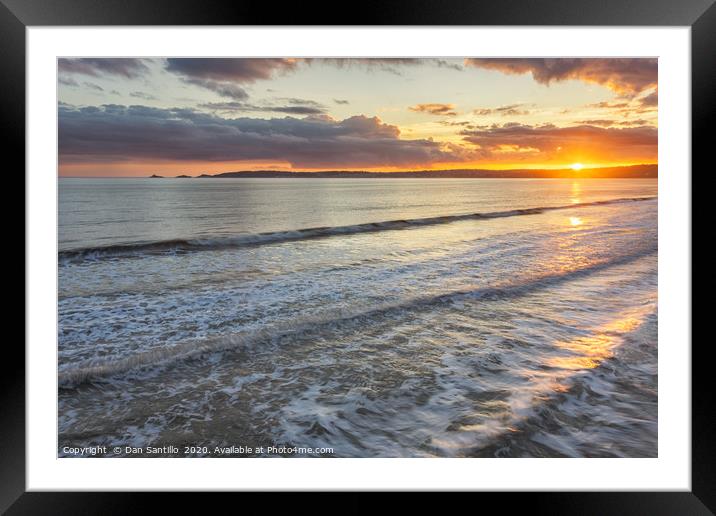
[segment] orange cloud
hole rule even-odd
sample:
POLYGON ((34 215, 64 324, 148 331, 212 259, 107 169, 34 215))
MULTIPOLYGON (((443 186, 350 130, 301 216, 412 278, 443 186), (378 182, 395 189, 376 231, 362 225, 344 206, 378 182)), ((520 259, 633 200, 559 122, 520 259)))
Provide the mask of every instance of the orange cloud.
POLYGON ((506 160, 523 161, 527 159, 537 163, 561 162, 566 163, 572 161, 597 163, 654 162, 657 158, 657 128, 649 126, 618 128, 608 128, 585 125, 566 127, 557 127, 551 124, 533 126, 514 123, 508 123, 501 125, 494 124, 488 128, 465 130, 461 131, 464 141, 473 144, 482 154, 483 159, 489 159, 498 154, 506 160))
POLYGON ((513 116, 526 115, 530 113, 530 110, 523 109, 524 103, 519 103, 515 104, 501 106, 494 108, 482 108, 474 110, 473 113, 478 115, 485 116, 490 115, 513 116))
POLYGON ((424 104, 418 104, 414 106, 408 107, 411 111, 428 113, 432 115, 453 116, 457 115, 454 104, 430 103, 424 104))

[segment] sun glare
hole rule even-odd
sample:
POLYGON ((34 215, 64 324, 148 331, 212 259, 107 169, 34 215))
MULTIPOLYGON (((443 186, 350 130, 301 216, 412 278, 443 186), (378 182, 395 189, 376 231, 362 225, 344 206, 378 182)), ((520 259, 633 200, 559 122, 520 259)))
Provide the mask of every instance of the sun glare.
POLYGON ((583 167, 584 166, 580 163, 574 163, 571 165, 571 169, 575 171, 578 171, 582 169, 583 167))

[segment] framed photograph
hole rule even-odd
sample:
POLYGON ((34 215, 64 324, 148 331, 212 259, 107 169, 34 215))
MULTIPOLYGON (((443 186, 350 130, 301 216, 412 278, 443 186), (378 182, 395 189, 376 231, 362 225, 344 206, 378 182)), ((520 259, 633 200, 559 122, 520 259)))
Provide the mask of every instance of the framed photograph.
POLYGON ((363 10, 345 25, 295 12, 182 2, 2 2, 3 117, 10 131, 7 149, 26 170, 26 349, 13 349, 3 391, 2 508, 10 513, 125 513, 136 491, 531 491, 527 502, 539 512, 709 514, 714 510, 712 394, 705 382, 708 361, 691 339, 691 169, 704 150, 713 116, 716 10, 710 1, 688 1, 678 8, 647 2, 588 2, 393 4, 363 10))

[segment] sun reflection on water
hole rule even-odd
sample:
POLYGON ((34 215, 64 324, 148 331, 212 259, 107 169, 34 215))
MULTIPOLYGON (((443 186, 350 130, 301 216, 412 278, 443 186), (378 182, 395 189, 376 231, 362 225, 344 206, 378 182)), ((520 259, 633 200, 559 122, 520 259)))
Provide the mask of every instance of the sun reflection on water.
POLYGON ((594 335, 581 337, 570 341, 558 342, 557 346, 561 349, 575 353, 575 356, 557 357, 550 360, 549 365, 562 369, 575 370, 592 369, 600 365, 602 361, 613 356, 613 349, 623 334, 634 331, 642 322, 641 318, 631 316, 615 320, 601 327, 594 335))

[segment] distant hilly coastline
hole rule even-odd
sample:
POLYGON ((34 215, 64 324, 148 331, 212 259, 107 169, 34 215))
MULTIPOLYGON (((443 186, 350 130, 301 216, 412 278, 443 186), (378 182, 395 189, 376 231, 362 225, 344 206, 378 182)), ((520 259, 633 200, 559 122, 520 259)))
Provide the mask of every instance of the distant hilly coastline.
MULTIPOLYGON (((584 169, 577 171, 570 169, 538 169, 493 170, 479 169, 447 170, 432 170, 401 172, 334 171, 312 172, 297 172, 264 170, 258 171, 242 171, 228 172, 211 175, 203 174, 196 176, 183 175, 171 177, 186 178, 331 178, 658 178, 658 165, 654 164, 641 165, 584 169)), ((150 178, 163 178, 164 176, 153 174, 150 178)))

